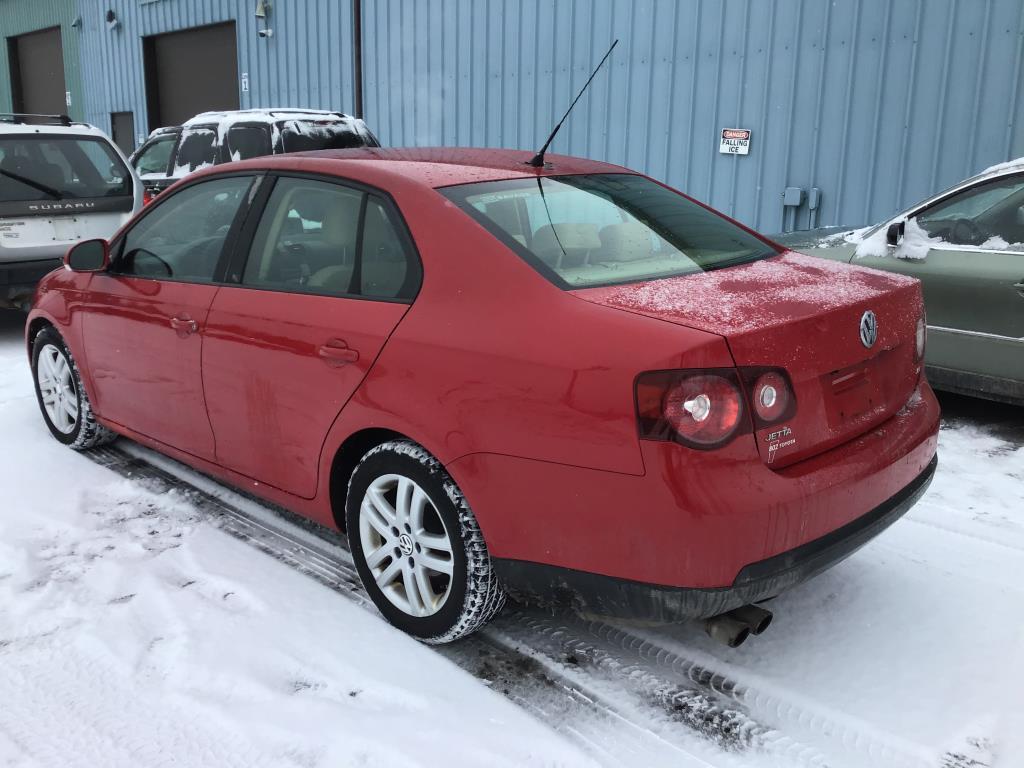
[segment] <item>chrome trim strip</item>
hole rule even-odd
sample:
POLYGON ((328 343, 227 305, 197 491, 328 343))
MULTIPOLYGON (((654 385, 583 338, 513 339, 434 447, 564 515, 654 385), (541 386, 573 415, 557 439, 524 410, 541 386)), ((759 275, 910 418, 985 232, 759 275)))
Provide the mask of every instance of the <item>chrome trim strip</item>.
POLYGON ((1009 248, 1004 250, 990 249, 985 249, 978 246, 964 245, 960 245, 944 242, 932 246, 930 250, 977 253, 1003 254, 1024 255, 1024 251, 1019 249, 1020 243, 1009 244, 1015 246, 1019 248, 1009 248))
POLYGON ((927 327, 928 331, 939 331, 948 333, 968 336, 994 339, 1019 343, 1024 343, 1024 337, 1018 338, 983 332, 972 331, 938 326, 928 325, 927 327))

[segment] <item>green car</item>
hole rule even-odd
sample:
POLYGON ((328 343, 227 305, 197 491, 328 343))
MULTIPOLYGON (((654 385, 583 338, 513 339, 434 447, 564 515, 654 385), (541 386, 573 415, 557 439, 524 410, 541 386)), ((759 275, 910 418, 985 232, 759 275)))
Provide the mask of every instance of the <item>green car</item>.
POLYGON ((1024 158, 984 171, 874 227, 857 230, 830 228, 788 233, 775 238, 781 245, 806 254, 914 276, 922 281, 928 322, 926 359, 928 380, 935 388, 1024 406, 1024 158))

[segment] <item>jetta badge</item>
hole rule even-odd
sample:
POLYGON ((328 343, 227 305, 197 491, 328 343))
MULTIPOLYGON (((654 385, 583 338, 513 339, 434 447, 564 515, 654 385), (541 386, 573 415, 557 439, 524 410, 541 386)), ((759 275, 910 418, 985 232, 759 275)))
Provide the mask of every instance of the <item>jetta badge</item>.
POLYGON ((862 315, 860 322, 860 338, 863 344, 866 348, 870 348, 877 342, 877 319, 873 311, 869 310, 862 315))

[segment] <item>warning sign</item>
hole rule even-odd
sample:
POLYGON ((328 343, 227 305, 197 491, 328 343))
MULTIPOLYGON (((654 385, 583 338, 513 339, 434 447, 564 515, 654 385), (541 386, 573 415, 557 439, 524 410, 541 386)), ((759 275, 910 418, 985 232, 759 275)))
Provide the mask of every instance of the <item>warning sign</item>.
POLYGON ((751 131, 748 129, 723 129, 721 134, 720 153, 743 155, 747 155, 749 151, 751 131))

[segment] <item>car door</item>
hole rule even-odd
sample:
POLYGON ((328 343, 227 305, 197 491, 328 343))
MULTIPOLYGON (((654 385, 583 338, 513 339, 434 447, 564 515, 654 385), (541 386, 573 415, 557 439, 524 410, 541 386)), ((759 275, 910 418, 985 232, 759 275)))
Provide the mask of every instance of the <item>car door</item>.
POLYGON ((386 341, 407 310, 420 282, 420 264, 396 209, 388 199, 362 187, 305 177, 282 175, 260 193, 265 202, 261 217, 249 216, 241 243, 250 243, 227 276, 237 284, 223 286, 213 301, 206 327, 203 374, 209 414, 216 438, 219 464, 270 486, 307 498, 315 496, 321 447, 333 421, 362 381, 386 341))
POLYGON ((903 243, 889 247, 887 256, 856 259, 853 263, 904 273, 922 280, 928 320, 927 362, 931 367, 1024 383, 1024 174, 1015 174, 980 182, 912 213, 906 227, 932 239, 924 258, 899 258, 903 243))
POLYGON ((255 178, 251 175, 237 175, 201 181, 160 199, 112 245, 113 260, 108 272, 96 274, 90 282, 83 320, 83 336, 97 411, 106 418, 154 440, 210 461, 216 457, 213 434, 206 411, 200 364, 208 310, 217 291, 216 277, 240 224, 242 210, 255 178))

